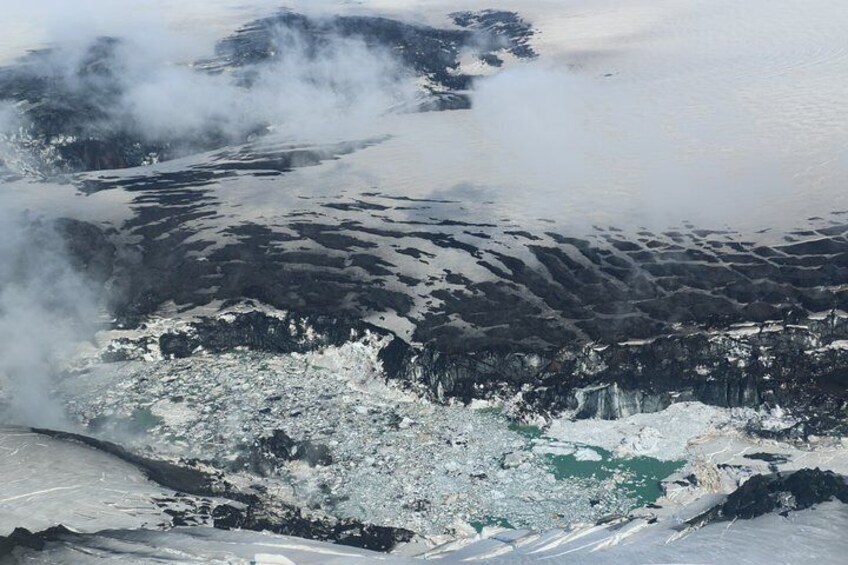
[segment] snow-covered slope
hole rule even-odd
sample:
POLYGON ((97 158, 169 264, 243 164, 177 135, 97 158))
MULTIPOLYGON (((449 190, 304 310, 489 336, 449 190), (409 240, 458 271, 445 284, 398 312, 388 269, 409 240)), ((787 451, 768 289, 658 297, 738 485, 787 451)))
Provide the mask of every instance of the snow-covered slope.
POLYGON ((162 510, 170 505, 161 501, 172 498, 174 508, 181 505, 173 498, 175 493, 163 488, 149 480, 135 467, 102 452, 79 445, 57 440, 22 429, 3 428, 0 432, 0 449, 3 453, 0 470, 4 485, 0 491, 0 535, 8 536, 17 526, 39 531, 62 523, 77 532, 91 533, 112 528, 155 528, 171 523, 171 517, 162 510))
MULTIPOLYGON (((514 565, 534 563, 692 563, 839 563, 848 543, 842 534, 848 523, 848 506, 838 501, 823 502, 813 507, 779 514, 767 512, 752 519, 710 522, 700 527, 699 514, 723 498, 697 502, 668 515, 622 518, 602 524, 542 532, 485 530, 484 535, 427 550, 416 545, 402 546, 391 556, 354 548, 265 533, 217 530, 202 524, 171 529, 168 518, 175 516, 194 521, 220 501, 199 499, 163 489, 141 475, 139 470, 111 455, 79 444, 19 429, 2 430, 3 475, 20 478, 4 482, 1 503, 4 510, 2 532, 6 536, 1 545, 0 561, 31 563, 98 563, 130 560, 134 563, 187 563, 324 564, 379 563, 407 565, 432 561, 448 564, 482 562, 514 565), (67 528, 37 533, 55 523, 64 524, 67 528), (31 532, 11 532, 11 526, 26 528, 31 532)), ((829 497, 821 482, 811 500, 816 502, 829 497)), ((844 482, 840 496, 848 499, 848 486, 844 482)), ((756 504, 758 494, 748 503, 756 504)))
POLYGON ((748 521, 710 525, 685 537, 674 539, 679 534, 664 524, 647 524, 641 521, 621 526, 605 526, 569 532, 559 531, 537 534, 509 532, 423 557, 388 556, 296 539, 245 532, 224 532, 180 529, 166 533, 117 531, 87 538, 67 537, 60 543, 50 544, 43 553, 25 553, 26 563, 75 564, 102 563, 112 559, 132 559, 134 563, 231 563, 265 565, 391 565, 488 563, 501 565, 642 563, 647 564, 689 563, 710 564, 735 563, 766 563, 785 564, 818 563, 824 565, 840 565, 848 546, 842 533, 848 525, 848 512, 842 503, 828 503, 818 508, 797 513, 790 518, 770 515, 748 521))

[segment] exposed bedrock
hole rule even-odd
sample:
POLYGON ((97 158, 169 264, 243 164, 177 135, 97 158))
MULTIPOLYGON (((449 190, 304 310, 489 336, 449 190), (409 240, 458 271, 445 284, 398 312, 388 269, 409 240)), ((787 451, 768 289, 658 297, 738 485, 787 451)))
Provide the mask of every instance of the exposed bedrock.
POLYGON ((842 341, 848 338, 848 319, 834 313, 820 319, 804 319, 797 325, 761 325, 739 330, 700 332, 684 335, 670 335, 644 342, 565 348, 550 354, 497 351, 451 354, 412 348, 396 340, 380 353, 388 377, 415 385, 421 383, 437 399, 457 398, 463 401, 521 393, 527 411, 554 414, 572 410, 576 417, 615 419, 636 413, 659 411, 676 401, 695 400, 722 407, 761 406, 780 406, 805 417, 803 422, 790 433, 801 435, 844 431, 848 396, 848 350, 842 348, 842 341))
MULTIPOLYGON (((342 16, 315 18, 287 11, 251 23, 219 43, 216 49, 216 58, 203 62, 202 66, 210 70, 237 69, 277 60, 286 56, 286 51, 298 46, 309 52, 317 52, 335 38, 351 38, 363 41, 368 47, 384 49, 396 56, 406 69, 427 81, 426 91, 434 96, 432 108, 445 109, 468 107, 470 102, 461 92, 471 88, 473 77, 461 71, 460 59, 464 51, 476 52, 479 60, 493 67, 501 67, 504 55, 528 59, 536 55, 528 42, 534 33, 530 25, 514 12, 486 10, 478 12, 458 12, 451 15, 456 28, 441 29, 373 16, 342 16), (296 46, 298 40, 304 45, 296 46)), ((247 73, 244 78, 248 83, 251 77, 247 73)))
POLYGON ((653 394, 640 389, 632 390, 622 389, 617 383, 614 383, 579 389, 574 392, 574 399, 577 405, 576 418, 583 418, 617 419, 640 413, 657 412, 668 406, 669 400, 667 395, 653 394))
POLYGON ((779 512, 783 517, 794 511, 803 510, 824 502, 835 500, 848 504, 848 483, 842 475, 817 469, 802 469, 788 474, 758 475, 753 476, 728 496, 725 501, 688 522, 691 526, 700 527, 713 522, 755 518, 773 512, 779 512))
POLYGON ((237 315, 228 320, 209 318, 205 323, 194 326, 192 332, 163 334, 159 339, 159 346, 163 355, 175 358, 188 357, 199 347, 213 354, 231 350, 235 347, 245 347, 255 350, 282 353, 306 352, 333 345, 337 346, 362 338, 369 325, 362 323, 352 322, 341 319, 322 316, 312 316, 302 317, 288 313, 272 316, 256 311, 237 315))
MULTIPOLYGON (((516 416, 535 414, 554 415, 568 411, 578 418, 616 419, 637 413, 659 411, 676 401, 695 400, 722 407, 782 407, 801 420, 796 426, 782 433, 794 436, 845 432, 848 403, 848 350, 841 346, 848 337, 848 319, 836 313, 804 320, 803 324, 750 326, 742 330, 701 332, 684 335, 671 335, 644 342, 606 345, 587 345, 550 352, 526 353, 500 349, 450 354, 426 347, 414 347, 393 336, 378 354, 386 377, 441 402, 456 400, 467 403, 475 399, 508 400, 520 393, 516 416)), ((112 361, 129 357, 137 346, 156 345, 166 357, 187 357, 201 350, 216 353, 241 347, 278 353, 304 352, 363 338, 368 333, 390 336, 389 332, 370 325, 338 318, 251 311, 198 319, 184 329, 164 331, 150 343, 115 344, 105 355, 112 361)))
POLYGON ((11 556, 16 548, 23 548, 39 551, 43 550, 46 544, 51 541, 58 539, 63 535, 73 535, 73 532, 62 526, 55 526, 39 532, 34 532, 22 527, 16 528, 9 536, 0 536, 0 559, 11 559, 11 556))
MULTIPOLYGON (((43 175, 136 167, 246 141, 267 132, 271 118, 257 113, 234 124, 226 117, 239 109, 223 106, 201 126, 163 131, 151 130, 146 124, 148 117, 134 112, 138 74, 153 74, 169 70, 151 58, 148 68, 134 69, 126 62, 138 57, 139 46, 115 37, 97 37, 80 54, 60 47, 33 52, 10 67, 0 68, 0 102, 16 109, 12 126, 0 132, 0 164, 20 173, 43 175)), ((226 84, 245 96, 255 85, 256 79, 270 65, 292 53, 309 63, 330 57, 332 42, 344 39, 360 40, 367 48, 396 59, 400 71, 426 85, 420 93, 420 110, 443 110, 471 107, 466 93, 474 78, 460 70, 460 59, 465 52, 474 51, 482 63, 496 69, 503 64, 502 56, 529 58, 536 56, 529 44, 533 28, 515 13, 495 11, 454 13, 454 27, 440 29, 372 16, 311 17, 286 11, 248 25, 218 43, 215 56, 184 68, 187 80, 197 81, 217 74, 232 80, 226 84)), ((220 88, 221 83, 209 81, 208 90, 220 88)), ((171 95, 167 88, 159 95, 171 95)))
MULTIPOLYGON (((351 521, 340 521, 330 526, 319 521, 310 522, 302 520, 294 527, 289 523, 271 520, 266 517, 255 516, 249 508, 245 509, 225 504, 214 508, 214 527, 223 530, 238 529, 271 533, 322 541, 330 541, 343 545, 383 552, 389 551, 399 544, 410 541, 413 537, 413 533, 395 528, 355 523, 351 521)), ((73 543, 98 535, 74 532, 61 525, 33 533, 25 528, 17 528, 8 536, 0 536, 0 562, 6 563, 5 559, 13 559, 17 548, 39 551, 43 550, 49 543, 73 543)), ((16 559, 10 563, 18 563, 16 559)))

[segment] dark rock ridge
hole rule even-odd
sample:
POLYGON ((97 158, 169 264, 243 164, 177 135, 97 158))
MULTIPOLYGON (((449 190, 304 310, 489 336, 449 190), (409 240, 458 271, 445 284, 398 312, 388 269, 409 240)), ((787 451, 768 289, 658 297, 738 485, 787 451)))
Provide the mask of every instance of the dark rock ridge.
POLYGON ((817 469, 802 469, 788 474, 756 475, 747 480, 743 485, 729 495, 725 501, 688 522, 690 526, 700 527, 710 523, 740 519, 750 519, 774 512, 787 516, 790 512, 807 509, 821 503, 833 500, 848 504, 848 483, 843 476, 817 469))
POLYGON ((348 322, 335 318, 320 316, 301 317, 291 313, 284 313, 277 316, 270 316, 257 311, 237 315, 231 320, 208 318, 192 326, 192 332, 163 334, 159 339, 159 347, 164 356, 176 358, 189 357, 198 346, 211 353, 219 353, 231 350, 235 347, 246 347, 256 350, 278 353, 303 353, 329 346, 340 346, 349 341, 361 339, 369 329, 377 329, 364 323, 348 322))
MULTIPOLYGON (((706 332, 665 336, 641 343, 577 346, 546 354, 495 350, 448 354, 431 348, 414 347, 395 337, 379 352, 386 378, 399 382, 437 401, 510 398, 520 393, 525 413, 553 415, 571 410, 577 418, 615 419, 638 413, 660 411, 674 402, 694 400, 722 407, 781 407, 800 420, 793 427, 782 430, 750 429, 754 433, 803 439, 812 434, 844 434, 848 428, 845 415, 848 408, 848 350, 839 345, 848 338, 848 318, 834 313, 822 318, 794 320, 798 325, 752 327, 743 332, 706 332)), ((378 327, 345 319, 283 313, 270 315, 256 310, 217 318, 201 318, 185 330, 158 335, 158 346, 165 357, 187 357, 200 350, 218 353, 241 347, 276 353, 303 352, 362 339, 366 334, 391 335, 378 327)), ((148 349, 148 342, 120 343, 106 352, 106 360, 121 360, 148 349)))
MULTIPOLYGON (((530 44, 534 31, 531 24, 521 18, 519 14, 513 12, 488 9, 476 12, 472 11, 461 11, 450 14, 453 20, 460 27, 483 34, 482 40, 487 48, 502 48, 517 58, 528 59, 536 57, 536 53, 530 44)), ((500 66, 503 62, 493 52, 483 53, 478 55, 483 61, 495 66, 500 66)))
POLYGON ((793 319, 780 326, 759 325, 746 332, 698 332, 665 336, 643 342, 565 348, 549 354, 527 353, 505 350, 453 354, 414 348, 396 339, 380 353, 388 377, 416 386, 440 400, 455 398, 467 402, 475 398, 508 397, 521 392, 528 411, 554 415, 570 409, 579 418, 615 419, 637 413, 659 411, 674 402, 694 400, 722 407, 783 407, 801 420, 789 429, 774 432, 752 429, 756 433, 805 437, 810 434, 845 434, 848 429, 848 351, 839 344, 848 338, 848 318, 834 313, 821 319, 793 319))
POLYGON ((104 452, 116 457, 140 469, 150 480, 175 491, 184 492, 201 496, 217 496, 216 479, 209 474, 187 467, 138 455, 114 443, 74 433, 46 429, 34 428, 33 432, 60 440, 79 443, 104 452))
MULTIPOLYGON (((0 132, 0 140, 12 149, 6 152, 10 167, 23 173, 44 175, 134 167, 244 142, 267 131, 268 124, 261 121, 233 124, 224 119, 211 120, 200 129, 169 134, 151 134, 129 110, 125 97, 134 77, 128 76, 124 61, 131 45, 114 37, 99 37, 77 58, 56 48, 33 52, 12 66, 0 69, 0 102, 14 103, 21 121, 13 131, 0 132)), ((286 52, 294 35, 305 45, 305 52, 320 61, 322 47, 335 38, 355 38, 363 40, 368 47, 393 53, 409 74, 429 80, 422 109, 433 110, 469 107, 469 100, 462 92, 471 87, 472 77, 458 72, 460 52, 472 48, 479 51, 479 57, 494 67, 503 64, 498 54, 509 52, 515 57, 528 58, 535 56, 529 44, 533 29, 515 13, 489 11, 455 14, 456 28, 439 29, 371 16, 313 18, 287 11, 255 22, 218 43, 216 57, 197 63, 192 72, 220 73, 227 70, 238 87, 250 89, 257 71, 286 52)))
POLYGON ((139 352, 148 352, 154 343, 165 358, 187 358, 200 351, 216 354, 242 348, 280 354, 310 352, 330 346, 338 346, 364 338, 369 332, 379 335, 390 335, 386 330, 357 320, 318 315, 303 315, 292 312, 276 312, 272 315, 258 310, 250 310, 258 305, 249 299, 238 305, 248 311, 221 317, 202 317, 190 323, 188 329, 164 333, 135 340, 120 340, 109 345, 103 355, 103 360, 109 362, 123 361, 136 358, 139 352))
MULTIPOLYGON (((178 464, 140 456, 114 443, 82 435, 45 429, 33 429, 32 431, 61 440, 77 442, 110 454, 137 467, 152 481, 177 492, 205 498, 229 499, 229 503, 214 505, 210 499, 199 510, 210 518, 215 527, 223 529, 239 528, 257 531, 268 531, 280 534, 332 542, 380 551, 388 551, 399 543, 411 540, 415 534, 407 530, 368 524, 348 519, 336 519, 323 515, 319 516, 294 506, 280 502, 261 492, 247 492, 238 489, 226 481, 223 475, 195 468, 195 461, 182 461, 178 464)), ((326 465, 328 453, 316 444, 303 442, 292 445, 290 456, 326 465)), ((39 549, 37 540, 54 541, 64 535, 64 530, 53 528, 47 537, 22 532, 12 541, 0 541, 0 548, 4 542, 11 547, 18 545, 39 549)), ((186 513, 172 512, 174 526, 189 525, 196 520, 186 513)), ((286 441, 278 436, 276 441, 267 443, 265 447, 278 447, 286 441)))
POLYGON ((48 542, 54 541, 59 539, 65 535, 74 535, 73 532, 62 526, 55 526, 39 532, 32 532, 25 528, 17 528, 8 536, 0 536, 0 562, 5 563, 11 563, 14 561, 6 561, 11 559, 13 553, 16 548, 21 548, 40 551, 45 547, 48 542))
POLYGON ((257 531, 267 531, 279 534, 325 541, 332 541, 341 545, 347 545, 377 551, 389 551, 400 543, 411 541, 415 535, 411 532, 403 529, 365 524, 350 520, 340 520, 335 522, 312 520, 294 520, 290 517, 282 521, 274 517, 269 518, 266 513, 256 512, 250 507, 244 509, 231 505, 221 505, 216 508, 214 514, 214 524, 217 529, 232 529, 236 528, 257 531))
POLYGON ((223 145, 229 138, 212 124, 205 131, 193 132, 190 137, 166 139, 151 139, 142 134, 142 127, 126 114, 122 99, 126 89, 126 79, 121 60, 126 46, 119 39, 102 37, 93 41, 73 68, 67 68, 66 54, 58 50, 45 50, 32 53, 15 66, 0 69, 0 101, 13 102, 20 112, 20 128, 13 132, 6 132, 6 141, 24 162, 17 165, 26 172, 49 175, 79 171, 126 168, 185 154, 197 149, 223 145))
MULTIPOLYGON (((218 44, 215 58, 201 63, 202 68, 213 71, 236 68, 247 69, 284 57, 295 42, 308 53, 318 53, 335 38, 352 38, 363 41, 369 48, 388 49, 410 73, 430 81, 425 89, 430 98, 423 109, 454 109, 470 107, 470 100, 462 92, 471 88, 473 77, 459 71, 461 52, 473 49, 481 61, 497 68, 503 64, 500 53, 507 52, 516 57, 528 59, 536 56, 529 42, 533 34, 532 26, 514 12, 486 10, 481 12, 459 12, 451 15, 458 28, 441 29, 375 16, 342 16, 315 18, 288 11, 253 22, 218 44)), ((244 83, 250 84, 250 72, 240 74, 244 83)))
MULTIPOLYGON (((300 532, 263 519, 255 519, 250 514, 232 506, 222 505, 215 508, 215 527, 219 529, 241 529, 255 531, 266 531, 282 535, 302 537, 324 541, 331 540, 339 544, 377 551, 388 552, 398 544, 412 539, 412 533, 391 528, 368 525, 337 524, 315 536, 303 536, 300 532)), ((72 544, 84 544, 86 539, 97 540, 98 536, 121 539, 123 533, 132 536, 144 535, 145 530, 135 530, 131 531, 111 530, 89 534, 85 534, 74 532, 60 525, 37 532, 32 532, 24 528, 17 528, 7 537, 0 536, 0 563, 18 563, 16 549, 27 551, 42 551, 51 544, 57 543, 72 544)))

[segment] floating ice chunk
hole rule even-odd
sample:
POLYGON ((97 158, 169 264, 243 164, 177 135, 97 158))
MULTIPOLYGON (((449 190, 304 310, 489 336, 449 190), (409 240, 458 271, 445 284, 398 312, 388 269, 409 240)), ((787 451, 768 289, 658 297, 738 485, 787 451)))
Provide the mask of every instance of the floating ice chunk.
POLYGON ((584 447, 575 450, 574 455, 575 459, 579 461, 600 461, 604 458, 598 452, 590 448, 584 447))

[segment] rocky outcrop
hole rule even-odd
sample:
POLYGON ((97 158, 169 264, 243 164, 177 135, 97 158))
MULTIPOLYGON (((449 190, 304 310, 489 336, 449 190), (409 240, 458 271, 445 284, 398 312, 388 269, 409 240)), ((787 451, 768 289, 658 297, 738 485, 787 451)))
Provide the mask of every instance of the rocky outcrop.
POLYGON ((755 475, 730 494, 724 502, 688 522, 690 526, 700 527, 713 522, 741 519, 750 519, 770 513, 777 512, 785 516, 791 512, 810 508, 817 504, 833 500, 848 504, 848 483, 845 478, 830 471, 824 471, 817 469, 803 469, 784 475, 755 475))
POLYGON ((20 112, 18 128, 9 132, 0 132, 0 140, 9 144, 9 150, 5 151, 7 160, 15 153, 14 168, 24 173, 51 174, 75 171, 122 168, 144 164, 152 155, 167 154, 177 142, 145 142, 132 123, 124 122, 114 113, 119 107, 123 90, 120 56, 121 42, 114 38, 101 37, 94 40, 70 68, 63 56, 74 62, 74 57, 54 50, 45 50, 32 53, 17 65, 0 69, 0 100, 14 103, 20 112))
MULTIPOLYGON (((11 67, 0 68, 0 103, 9 102, 18 112, 8 131, 0 131, 0 140, 6 147, 0 154, 0 165, 23 174, 45 175, 135 167, 248 141, 267 132, 269 124, 259 117, 226 123, 226 108, 213 120, 189 131, 151 132, 127 109, 133 104, 124 99, 135 76, 125 68, 134 47, 117 37, 98 37, 78 56, 55 48, 34 52, 11 67)), ((186 72, 209 73, 231 72, 235 87, 250 90, 261 67, 277 59, 298 41, 307 57, 320 61, 322 47, 334 39, 358 38, 370 48, 393 54, 408 73, 426 84, 421 110, 444 110, 470 107, 470 100, 464 92, 470 88, 473 77, 460 71, 460 54, 477 49, 481 62, 496 68, 503 63, 499 55, 506 53, 522 59, 536 56, 528 42, 533 33, 531 26, 513 12, 484 11, 456 14, 454 28, 440 29, 380 17, 352 16, 317 18, 286 11, 257 21, 218 43, 215 58, 198 62, 186 72)), ((320 153, 305 156, 310 160, 320 159, 320 153)))
POLYGON ((656 412, 666 408, 671 402, 668 394, 651 394, 641 389, 631 390, 622 389, 617 383, 613 383, 579 389, 574 392, 574 398, 577 405, 575 414, 575 418, 584 419, 596 418, 610 420, 628 417, 634 414, 656 412))
MULTIPOLYGON (((848 318, 835 311, 826 316, 796 320, 796 324, 767 324, 723 331, 705 331, 667 336, 644 342, 577 346, 550 352, 523 352, 507 349, 447 353, 431 347, 415 347, 394 336, 378 353, 385 376, 439 402, 516 399, 514 416, 573 414, 577 418, 619 419, 636 413, 660 411, 674 402, 694 400, 721 407, 783 407, 800 422, 784 431, 756 430, 752 432, 804 438, 810 434, 833 434, 848 429, 845 415, 848 399, 844 367, 848 365, 848 318)), ((336 318, 251 310, 195 320, 179 331, 166 331, 155 338, 164 357, 187 357, 199 351, 220 353, 240 347, 276 353, 301 353, 358 340, 368 335, 391 336, 385 330, 363 323, 336 318)), ((122 358, 120 352, 133 351, 127 344, 108 352, 111 360, 122 358)), ((149 348, 149 342, 134 345, 149 348)))
POLYGON ((221 505, 214 510, 214 524, 216 528, 225 529, 237 528, 258 531, 265 531, 308 539, 330 540, 340 544, 378 551, 389 551, 400 543, 412 540, 415 533, 402 529, 364 524, 351 520, 342 520, 330 522, 317 520, 293 519, 279 520, 260 512, 256 512, 250 507, 244 509, 231 505, 221 505))
POLYGON ((793 320, 795 324, 764 324, 733 330, 671 335, 643 342, 567 348, 548 354, 493 350, 468 354, 447 354, 417 349, 395 341, 380 354, 388 377, 423 388, 436 399, 454 398, 467 402, 473 399, 521 394, 528 411, 555 414, 572 410, 577 417, 617 418, 640 412, 659 411, 674 401, 695 400, 722 407, 781 406, 800 416, 804 424, 786 432, 802 436, 812 433, 839 433, 846 428, 845 411, 848 406, 847 350, 843 345, 848 337, 848 317, 834 311, 829 316, 793 320))
POLYGON ((189 330, 163 333, 159 338, 159 347, 163 356, 173 358, 189 357, 199 349, 212 353, 219 353, 240 347, 275 353, 302 353, 333 345, 340 345, 363 338, 365 332, 375 328, 363 323, 352 322, 342 319, 318 316, 301 316, 291 313, 279 313, 273 316, 257 311, 249 311, 222 318, 203 318, 192 324, 189 330))
POLYGON ((0 536, 0 559, 10 558, 16 548, 24 548, 39 551, 43 549, 48 542, 58 540, 62 535, 74 534, 70 530, 60 525, 38 532, 32 532, 25 528, 17 528, 8 536, 0 536))
MULTIPOLYGON (((474 77, 461 71, 460 58, 464 52, 476 52, 480 62, 495 67, 503 65, 502 54, 508 53, 514 57, 528 59, 536 56, 529 42, 533 34, 532 26, 514 12, 486 10, 481 12, 459 12, 452 15, 456 28, 442 29, 374 16, 342 16, 315 18, 287 11, 251 23, 217 44, 216 58, 200 63, 203 68, 216 72, 226 69, 249 69, 284 57, 294 42, 307 53, 317 53, 334 38, 361 40, 367 47, 383 49, 397 57, 405 69, 422 80, 428 98, 421 107, 426 110, 446 110, 470 107, 470 100, 463 92, 470 89, 474 77)), ((249 72, 242 75, 245 84, 251 81, 249 72)))

